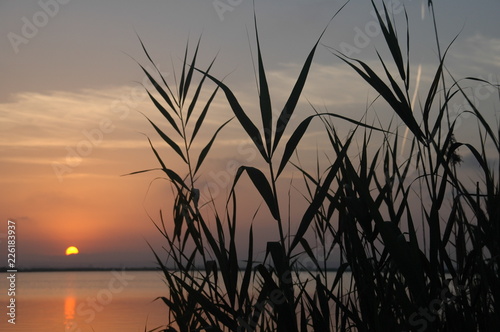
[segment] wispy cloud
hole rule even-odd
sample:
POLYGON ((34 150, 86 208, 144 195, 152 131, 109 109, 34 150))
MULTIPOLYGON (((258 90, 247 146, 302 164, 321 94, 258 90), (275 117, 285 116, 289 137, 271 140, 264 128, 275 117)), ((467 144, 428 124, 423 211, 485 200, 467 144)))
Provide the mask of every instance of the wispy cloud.
POLYGON ((500 39, 486 36, 482 34, 476 34, 469 37, 461 45, 458 49, 454 50, 451 54, 452 57, 461 61, 461 64, 476 70, 481 68, 481 72, 490 72, 487 67, 491 66, 497 73, 500 69, 500 39))

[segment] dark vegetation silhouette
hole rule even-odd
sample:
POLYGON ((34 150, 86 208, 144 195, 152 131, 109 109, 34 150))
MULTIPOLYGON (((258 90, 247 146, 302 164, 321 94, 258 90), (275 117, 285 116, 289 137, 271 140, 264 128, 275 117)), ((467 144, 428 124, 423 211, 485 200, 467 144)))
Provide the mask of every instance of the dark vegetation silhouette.
MULTIPOLYGON (((157 298, 168 306, 168 322, 155 331, 489 331, 500 330, 500 187, 498 182, 500 149, 499 128, 492 128, 462 87, 467 81, 491 86, 498 92, 499 86, 477 78, 456 79, 445 69, 447 51, 438 50, 439 61, 430 88, 414 110, 410 98, 410 46, 402 44, 386 4, 379 9, 372 0, 391 60, 379 58, 382 70, 378 72, 367 64, 331 49, 333 55, 340 59, 374 89, 409 130, 406 144, 409 150, 401 159, 401 137, 392 124, 376 126, 328 112, 305 117, 293 129, 291 121, 322 36, 314 44, 278 118, 274 120, 256 24, 258 103, 262 122, 260 127, 249 118, 231 88, 211 74, 212 63, 205 69, 198 68, 199 40, 192 57, 186 49, 178 83, 174 88, 160 72, 144 46, 143 50, 157 72, 142 68, 154 87, 148 94, 153 104, 166 120, 162 125, 148 120, 169 148, 183 160, 185 171, 173 171, 148 139, 160 167, 132 173, 159 171, 170 181, 175 197, 171 219, 161 216, 155 224, 165 241, 163 251, 152 250, 165 277, 168 295, 157 298), (217 135, 231 119, 222 123, 202 150, 193 150, 192 145, 209 115, 211 104, 218 92, 224 94, 234 115, 267 166, 261 169, 246 164, 237 170, 224 211, 220 213, 214 201, 202 202, 196 182, 217 135), (259 263, 254 258, 255 251, 265 248, 254 248, 254 225, 244 230, 238 222, 238 182, 243 177, 249 177, 274 221, 277 230, 275 242, 267 243, 265 259, 259 263), (327 152, 331 164, 322 173, 304 168, 290 160, 313 120, 322 122, 331 150, 327 152), (279 197, 277 185, 285 168, 295 169, 302 177, 306 190, 303 195, 309 204, 297 224, 288 225, 282 216, 284 197, 279 197), (478 129, 479 145, 454 140, 458 116, 449 111, 456 99, 465 99, 478 129), (463 180, 458 148, 470 151, 481 173, 474 190, 470 190, 470 179, 463 180), (247 232, 248 246, 243 257, 237 252, 236 232, 247 232), (340 138, 334 126, 337 122, 351 123, 352 129, 347 138, 340 138), (332 277, 327 264, 333 257, 341 263, 332 277), (203 101, 198 98, 208 85, 213 86, 210 97, 203 101), (378 149, 369 148, 369 142, 376 135, 382 138, 378 149)), ((434 14, 431 0, 428 8, 434 14)))

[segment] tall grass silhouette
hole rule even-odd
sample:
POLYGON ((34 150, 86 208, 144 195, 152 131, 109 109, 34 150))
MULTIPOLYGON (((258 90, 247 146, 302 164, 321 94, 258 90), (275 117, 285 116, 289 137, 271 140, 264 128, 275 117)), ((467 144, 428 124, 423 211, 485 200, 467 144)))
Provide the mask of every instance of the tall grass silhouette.
MULTIPOLYGON (((314 44, 278 117, 274 119, 256 22, 258 102, 261 118, 260 127, 250 119, 232 89, 210 73, 213 62, 205 70, 197 67, 199 41, 191 57, 187 46, 178 83, 173 90, 160 72, 149 72, 141 66, 156 91, 148 91, 151 101, 167 122, 160 124, 148 120, 169 148, 180 157, 186 168, 182 174, 172 170, 150 141, 152 151, 158 160, 159 168, 130 173, 161 171, 170 181, 176 195, 171 218, 163 217, 155 224, 165 241, 164 251, 152 250, 164 274, 169 296, 159 297, 169 309, 168 322, 155 330, 172 331, 490 331, 500 329, 500 186, 498 181, 500 154, 499 129, 491 127, 462 86, 464 80, 456 80, 446 70, 445 61, 448 49, 441 54, 429 89, 417 108, 413 110, 410 98, 411 80, 410 45, 402 45, 386 5, 380 8, 372 1, 391 60, 379 58, 382 70, 378 73, 366 63, 331 49, 333 55, 340 59, 374 89, 411 133, 406 139, 410 150, 402 155, 400 137, 392 124, 371 125, 333 113, 320 113, 304 118, 292 130, 290 121, 298 103, 322 35, 314 44), (206 203, 212 209, 202 209, 196 180, 217 135, 230 120, 223 121, 203 149, 193 152, 192 145, 207 118, 213 100, 218 91, 223 93, 234 116, 250 139, 266 165, 263 170, 246 164, 237 170, 224 211, 220 213, 213 201, 206 203), (276 241, 267 243, 265 259, 259 263, 254 258, 255 252, 264 248, 254 248, 254 225, 249 227, 246 254, 242 257, 237 249, 236 234, 241 228, 238 219, 238 183, 245 175, 251 180, 276 225, 276 241), (328 167, 322 172, 306 169, 291 159, 313 120, 322 122, 330 146, 328 167), (282 216, 283 209, 277 185, 286 167, 301 173, 306 191, 302 193, 308 204, 299 221, 288 231, 282 216), (457 119, 450 115, 449 106, 459 97, 466 100, 478 128, 479 145, 455 140, 457 119), (479 166, 481 177, 472 191, 461 167, 459 149, 468 149, 479 166), (341 121, 353 126, 347 138, 341 138, 334 125, 341 121), (201 106, 198 98, 209 82, 215 86, 209 98, 201 106), (340 263, 334 277, 329 276, 326 262, 335 257, 340 263), (369 144, 375 135, 382 136, 380 146, 374 150, 369 144), (196 75, 200 83, 192 87, 196 75)), ((465 79, 490 85, 500 92, 498 85, 474 78, 465 79)), ((148 61, 155 64, 143 44, 148 61)))

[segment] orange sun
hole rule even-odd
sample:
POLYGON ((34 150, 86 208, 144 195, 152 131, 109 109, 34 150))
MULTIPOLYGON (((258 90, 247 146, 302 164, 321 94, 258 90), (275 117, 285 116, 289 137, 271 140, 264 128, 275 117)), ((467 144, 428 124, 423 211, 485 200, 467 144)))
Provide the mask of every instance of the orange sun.
POLYGON ((66 249, 66 255, 78 254, 79 252, 78 248, 74 247, 75 246, 71 246, 66 249))

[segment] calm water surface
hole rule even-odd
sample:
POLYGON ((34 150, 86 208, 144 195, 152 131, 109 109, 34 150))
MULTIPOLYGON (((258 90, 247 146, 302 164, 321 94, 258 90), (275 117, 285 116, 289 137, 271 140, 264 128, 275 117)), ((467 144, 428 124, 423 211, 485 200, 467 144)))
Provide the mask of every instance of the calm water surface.
MULTIPOLYGON (((6 293, 7 285, 6 274, 2 272, 0 282, 0 331, 33 332, 142 332, 162 326, 168 322, 168 311, 166 306, 161 300, 153 301, 158 296, 168 296, 168 289, 163 280, 163 276, 160 272, 150 271, 118 271, 84 272, 31 272, 17 273, 16 288, 16 325, 8 324, 7 307, 8 297, 6 293)), ((329 277, 332 281, 336 273, 328 272, 329 277)), ((346 282, 351 274, 346 273, 346 282)), ((309 278, 308 274, 304 274, 304 278, 309 278)))
POLYGON ((9 324, 6 305, 8 300, 6 274, 2 273, 0 288, 2 293, 0 297, 0 331, 33 332, 70 332, 133 332, 144 331, 145 327, 149 330, 166 323, 168 312, 165 305, 160 301, 152 301, 159 296, 166 296, 168 291, 159 272, 149 271, 105 271, 101 272, 33 272, 16 273, 16 325, 9 324))

